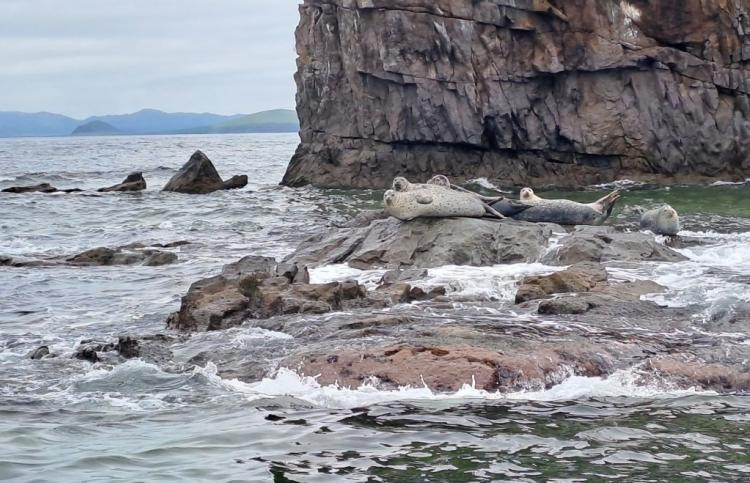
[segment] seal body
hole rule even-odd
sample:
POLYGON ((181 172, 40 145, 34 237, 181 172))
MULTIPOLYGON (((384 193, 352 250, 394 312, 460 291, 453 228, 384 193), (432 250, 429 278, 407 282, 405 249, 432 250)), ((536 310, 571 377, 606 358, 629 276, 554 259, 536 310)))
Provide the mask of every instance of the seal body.
POLYGON ((656 234, 672 236, 677 235, 681 228, 679 216, 676 211, 670 205, 665 205, 661 207, 647 211, 643 213, 640 222, 641 229, 650 231, 656 234))
POLYGON ((384 195, 384 207, 387 214, 403 221, 408 221, 420 217, 483 217, 486 211, 484 204, 476 198, 470 195, 439 187, 435 189, 418 189, 410 191, 400 191, 388 190, 384 195))
POLYGON ((525 188, 520 192, 521 201, 502 200, 492 205, 493 208, 502 214, 521 221, 554 223, 564 225, 601 225, 609 217, 616 202, 621 196, 618 190, 592 203, 581 203, 570 200, 560 199, 544 199, 536 196, 531 188, 525 188))

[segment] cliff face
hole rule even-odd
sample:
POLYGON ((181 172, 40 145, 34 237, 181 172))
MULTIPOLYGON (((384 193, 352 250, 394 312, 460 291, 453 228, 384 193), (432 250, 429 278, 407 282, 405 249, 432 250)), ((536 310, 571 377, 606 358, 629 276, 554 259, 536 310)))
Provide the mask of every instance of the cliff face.
POLYGON ((297 33, 297 102, 302 141, 282 182, 288 185, 312 184, 328 187, 385 187, 396 174, 419 180, 440 172, 460 179, 486 177, 505 185, 519 184, 573 186, 630 178, 668 183, 716 178, 732 179, 750 177, 750 0, 394 0, 305 0, 297 33))

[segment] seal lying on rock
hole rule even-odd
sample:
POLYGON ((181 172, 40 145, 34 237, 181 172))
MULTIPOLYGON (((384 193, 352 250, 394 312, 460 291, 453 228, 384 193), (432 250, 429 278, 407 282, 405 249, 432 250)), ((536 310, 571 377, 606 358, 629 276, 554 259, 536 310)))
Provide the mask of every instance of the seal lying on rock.
POLYGON ((392 189, 398 192, 402 192, 418 190, 450 189, 469 194, 487 203, 496 203, 505 197, 487 197, 453 184, 452 184, 447 176, 441 175, 436 175, 430 179, 427 183, 412 183, 403 177, 395 177, 392 184, 392 189))
POLYGON ((387 214, 403 221, 408 221, 420 217, 431 217, 435 218, 450 217, 482 217, 487 213, 498 218, 504 218, 504 216, 471 194, 463 193, 436 186, 432 189, 416 189, 408 191, 402 191, 388 190, 384 195, 384 207, 387 214))
POLYGON ((513 218, 517 220, 533 222, 546 222, 564 225, 600 225, 610 216, 615 203, 621 198, 621 191, 615 191, 592 203, 581 203, 570 200, 560 199, 544 199, 536 196, 531 188, 524 188, 521 192, 521 202, 507 199, 494 203, 492 207, 502 214, 513 218))
POLYGON ((650 210, 642 214, 640 224, 641 230, 648 230, 656 234, 672 236, 677 235, 681 228, 678 212, 668 205, 662 207, 650 210))

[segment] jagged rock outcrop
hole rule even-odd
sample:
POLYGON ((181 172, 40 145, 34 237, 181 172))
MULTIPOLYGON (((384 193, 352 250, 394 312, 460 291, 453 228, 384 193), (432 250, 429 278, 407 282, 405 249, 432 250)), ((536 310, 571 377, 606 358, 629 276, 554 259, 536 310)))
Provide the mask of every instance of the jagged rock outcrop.
POLYGON ((247 175, 237 175, 224 182, 212 162, 202 151, 198 150, 191 157, 188 161, 167 183, 164 187, 163 191, 177 192, 191 194, 205 194, 220 190, 229 190, 242 188, 247 185, 248 179, 247 175))
POLYGON ((708 178, 745 179, 750 169, 750 0, 379 0, 304 0, 298 32, 297 108, 301 124, 301 142, 282 183, 293 186, 311 183, 328 187, 386 187, 397 174, 419 181, 439 172, 460 180, 487 176, 505 185, 517 184, 575 186, 625 178, 664 182, 696 182, 708 178))

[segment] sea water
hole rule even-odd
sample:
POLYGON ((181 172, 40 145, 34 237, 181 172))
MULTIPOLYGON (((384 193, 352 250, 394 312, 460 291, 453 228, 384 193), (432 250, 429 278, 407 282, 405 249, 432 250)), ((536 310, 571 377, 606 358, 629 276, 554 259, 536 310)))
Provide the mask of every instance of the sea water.
MULTIPOLYGON (((72 254, 94 247, 144 243, 192 242, 175 250, 180 263, 161 267, 92 267, 0 268, 0 481, 621 481, 738 481, 750 479, 750 398, 660 384, 645 385, 628 369, 604 378, 571 377, 551 390, 502 394, 477 390, 470 380, 455 394, 437 394, 425 387, 383 388, 374 383, 356 387, 324 386, 283 366, 256 383, 220 377, 214 364, 189 364, 196 349, 227 348, 269 359, 295 346, 293 335, 252 326, 199 335, 173 348, 177 362, 166 369, 136 359, 115 366, 75 360, 70 356, 81 340, 165 332, 165 321, 192 282, 217 273, 224 264, 249 254, 281 257, 291 252, 302 239, 363 209, 379 207, 382 192, 283 188, 278 183, 299 139, 294 134, 253 135, 74 138, 0 140, 0 188, 48 182, 57 187, 92 190, 118 183, 131 171, 142 171, 150 187, 143 193, 28 194, 0 196, 0 256, 30 259, 72 254), (244 190, 193 196, 159 191, 196 148, 205 151, 222 175, 249 174, 250 182, 244 190), (28 353, 45 344, 57 357, 32 362, 28 353)), ((750 187, 742 184, 720 184, 712 187, 628 190, 612 221, 636 229, 637 217, 627 207, 668 202, 682 214, 685 234, 708 242, 681 250, 687 261, 609 267, 611 277, 622 280, 651 279, 669 288, 653 299, 671 307, 696 306, 695 329, 714 311, 750 301, 750 187)), ((518 277, 558 270, 538 263, 475 268, 450 266, 431 269, 423 286, 446 286, 455 309, 435 314, 436 320, 461 316, 518 318, 518 323, 539 323, 513 311, 512 302, 518 277), (462 306, 463 300, 487 300, 487 305, 462 306)), ((329 265, 312 271, 313 282, 355 278, 372 285, 382 273, 329 265)), ((608 187, 571 193, 545 193, 593 201, 608 187)), ((706 334, 710 337, 733 337, 743 342, 750 334, 706 334)), ((477 185, 492 188, 485 179, 477 185)))

